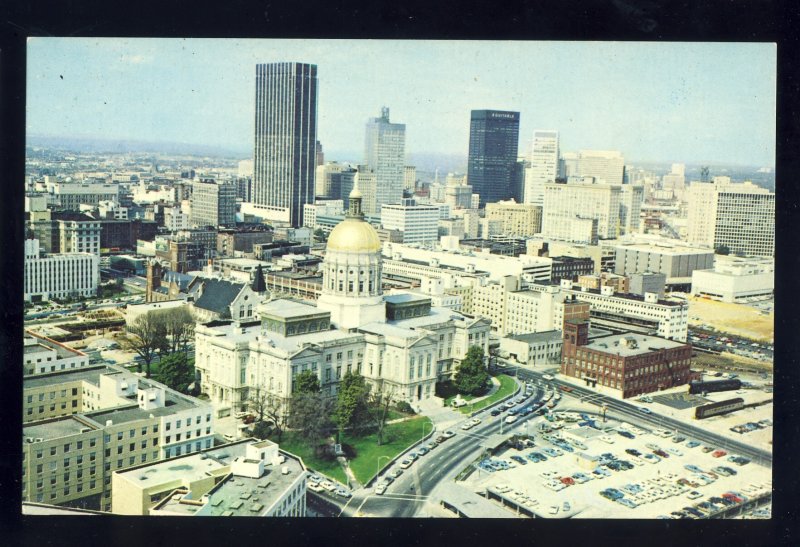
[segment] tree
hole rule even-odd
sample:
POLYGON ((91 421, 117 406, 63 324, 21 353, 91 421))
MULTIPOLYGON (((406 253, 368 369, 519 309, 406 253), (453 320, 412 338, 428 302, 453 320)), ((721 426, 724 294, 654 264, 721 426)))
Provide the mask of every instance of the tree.
POLYGON ((473 346, 469 348, 466 356, 459 366, 455 374, 454 383, 459 393, 475 395, 480 394, 485 388, 488 378, 488 374, 484 365, 484 356, 483 349, 479 346, 473 346))
POLYGON ((364 379, 360 374, 347 371, 339 386, 338 396, 333 418, 341 434, 344 429, 350 428, 354 434, 360 434, 370 421, 368 401, 369 391, 364 379))
POLYGON ((327 237, 323 230, 321 228, 317 228, 313 233, 314 238, 318 241, 318 242, 323 243, 327 241, 327 237))
POLYGON ((729 247, 723 244, 719 246, 715 249, 715 253, 719 255, 729 255, 730 251, 729 247))
POLYGON ((370 407, 369 412, 371 419, 376 431, 377 443, 380 446, 383 442, 383 433, 387 421, 389 408, 393 400, 393 393, 390 389, 389 391, 376 391, 370 395, 370 407))
POLYGON ((182 306, 178 308, 173 308, 159 313, 164 323, 165 333, 167 339, 169 343, 167 350, 170 353, 176 353, 180 351, 186 356, 189 342, 194 339, 195 320, 192 314, 186 306, 182 306))
POLYGON ((334 408, 334 402, 329 396, 319 393, 295 393, 291 402, 291 410, 289 416, 289 426, 298 431, 298 435, 302 438, 317 452, 322 441, 329 436, 333 425, 330 418, 334 408))
POLYGON ((279 443, 286 425, 287 418, 283 403, 281 399, 260 386, 249 389, 247 404, 248 408, 254 415, 256 425, 267 422, 272 424, 273 432, 277 434, 279 443))
POLYGON ((188 388, 195 380, 195 375, 194 362, 182 353, 174 353, 162 357, 160 361, 157 376, 157 380, 171 388, 182 393, 188 393, 188 388))
POLYGON ((307 369, 296 376, 293 382, 293 389, 294 393, 318 393, 320 390, 319 380, 315 372, 307 369))
MULTIPOLYGON (((140 356, 146 367, 146 377, 150 378, 151 374, 150 370, 152 362, 158 353, 164 349, 166 345, 166 339, 165 326, 161 314, 149 312, 139 315, 127 328, 129 335, 127 342, 127 348, 133 350, 140 356)), ((142 373, 142 363, 138 363, 138 371, 142 373)))

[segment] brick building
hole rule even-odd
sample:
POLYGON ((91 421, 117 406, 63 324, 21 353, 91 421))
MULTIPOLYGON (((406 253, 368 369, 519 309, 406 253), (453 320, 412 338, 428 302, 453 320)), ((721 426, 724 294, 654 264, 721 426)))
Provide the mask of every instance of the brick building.
POLYGON ((562 351, 561 374, 586 380, 587 385, 600 385, 618 391, 621 397, 627 398, 688 383, 690 379, 690 360, 692 351, 690 345, 649 335, 629 333, 602 337, 589 340, 589 323, 584 320, 571 319, 564 322, 562 351))

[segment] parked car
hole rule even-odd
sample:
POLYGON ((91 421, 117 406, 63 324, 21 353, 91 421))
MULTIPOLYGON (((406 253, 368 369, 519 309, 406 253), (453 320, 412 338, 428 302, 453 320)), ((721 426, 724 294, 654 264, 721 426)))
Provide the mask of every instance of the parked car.
POLYGON ((374 493, 378 495, 382 495, 385 491, 387 487, 388 486, 384 483, 379 483, 375 485, 374 489, 374 493))
POLYGON ((712 457, 719 458, 726 455, 728 453, 725 451, 720 449, 718 450, 717 450, 712 453, 712 457))
POLYGON ((644 413, 650 415, 648 414, 652 414, 652 411, 649 409, 644 407, 640 407, 639 410, 644 413))
POLYGON ((501 410, 497 409, 493 409, 490 414, 494 417, 499 415, 501 414, 501 410))
POLYGON ((352 494, 347 490, 343 488, 338 488, 335 490, 335 494, 341 497, 348 498, 352 496, 352 494))
POLYGON ((510 415, 506 417, 504 421, 508 424, 511 424, 517 421, 518 417, 515 415, 510 415))
MULTIPOLYGON (((417 449, 417 454, 418 456, 422 456, 426 455, 429 451, 429 450, 426 446, 422 446, 417 449)), ((410 453, 409 456, 411 455, 410 453)))
POLYGON ((447 430, 441 435, 446 439, 448 439, 454 436, 455 434, 453 431, 447 430))
POLYGON ((413 461, 408 459, 405 459, 400 462, 400 468, 405 469, 409 468, 412 465, 413 461))

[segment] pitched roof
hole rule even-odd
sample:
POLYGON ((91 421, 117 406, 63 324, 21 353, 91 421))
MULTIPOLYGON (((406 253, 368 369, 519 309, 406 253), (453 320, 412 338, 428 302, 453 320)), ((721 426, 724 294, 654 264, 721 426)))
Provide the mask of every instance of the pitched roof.
POLYGON ((174 281, 178 287, 181 292, 185 292, 194 277, 190 275, 174 271, 168 271, 163 274, 162 280, 162 284, 168 284, 174 281))
POLYGON ((230 312, 229 307, 245 286, 243 283, 234 283, 229 281, 209 278, 205 278, 200 281, 202 288, 202 293, 195 301, 194 306, 203 309, 211 311, 219 314, 223 317, 229 316, 230 312))

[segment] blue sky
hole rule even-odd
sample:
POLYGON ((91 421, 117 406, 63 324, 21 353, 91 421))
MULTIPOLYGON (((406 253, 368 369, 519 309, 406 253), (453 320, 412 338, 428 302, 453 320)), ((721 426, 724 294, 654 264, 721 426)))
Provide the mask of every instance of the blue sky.
POLYGON ((407 153, 467 154, 470 109, 504 109, 521 111, 520 151, 527 151, 535 128, 560 130, 562 151, 586 148, 622 150, 627 160, 727 163, 773 166, 775 150, 776 47, 772 44, 691 43, 409 41, 55 38, 30 38, 28 46, 27 129, 31 134, 207 144, 246 152, 252 148, 255 68, 257 62, 293 61, 317 63, 319 78, 318 134, 327 155, 361 155, 365 122, 385 105, 391 108, 391 120, 407 126, 407 153))

